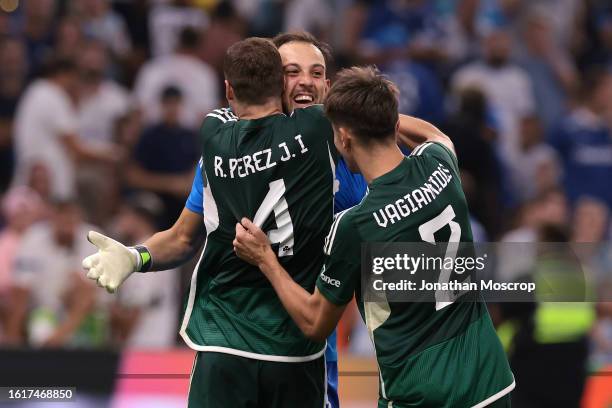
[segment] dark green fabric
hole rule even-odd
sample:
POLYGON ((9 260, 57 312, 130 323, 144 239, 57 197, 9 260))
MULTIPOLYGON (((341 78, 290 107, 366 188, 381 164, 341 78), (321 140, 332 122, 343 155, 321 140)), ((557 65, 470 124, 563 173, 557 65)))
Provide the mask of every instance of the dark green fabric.
POLYGON ((236 223, 244 216, 255 221, 256 214, 269 214, 260 220, 261 227, 269 236, 280 262, 294 280, 308 291, 313 291, 316 278, 323 262, 322 247, 333 218, 333 195, 336 152, 333 143, 333 132, 319 105, 303 109, 298 109, 290 116, 279 114, 253 120, 235 120, 219 114, 205 118, 201 133, 204 189, 204 218, 208 235, 202 260, 199 265, 194 301, 186 331, 192 342, 199 346, 223 347, 268 356, 303 357, 314 356, 326 346, 306 339, 283 307, 268 281, 258 269, 238 258, 233 249, 236 223))
POLYGON ((198 352, 190 386, 188 408, 284 408, 288 407, 319 408, 323 407, 325 395, 325 366, 323 357, 304 363, 288 363, 257 360, 223 353, 207 352, 198 352))

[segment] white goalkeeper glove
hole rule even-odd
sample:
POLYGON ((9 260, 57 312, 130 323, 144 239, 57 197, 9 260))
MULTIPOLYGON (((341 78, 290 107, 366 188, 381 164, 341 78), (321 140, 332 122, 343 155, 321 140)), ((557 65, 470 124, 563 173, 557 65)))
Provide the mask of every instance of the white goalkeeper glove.
POLYGON ((149 268, 150 266, 150 255, 144 247, 131 248, 125 246, 119 242, 95 231, 88 231, 87 240, 98 248, 97 253, 87 257, 82 261, 82 266, 87 272, 87 278, 97 281, 98 286, 105 288, 110 293, 114 293, 121 284, 134 272, 143 270, 143 259, 149 268))

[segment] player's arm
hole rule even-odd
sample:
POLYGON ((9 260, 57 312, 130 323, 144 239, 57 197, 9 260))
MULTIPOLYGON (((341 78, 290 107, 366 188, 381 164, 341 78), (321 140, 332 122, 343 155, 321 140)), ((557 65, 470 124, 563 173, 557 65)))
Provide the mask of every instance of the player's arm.
POLYGON ((322 342, 329 336, 336 326, 344 310, 346 305, 336 305, 328 300, 316 289, 312 295, 294 281, 281 265, 272 249, 265 233, 248 219, 243 218, 240 224, 236 224, 236 237, 233 244, 237 255, 246 261, 259 267, 262 272, 269 280, 285 308, 305 336, 313 340, 322 342))
POLYGON ((88 257, 83 260, 83 267, 87 272, 87 277, 97 281, 98 285, 105 288, 112 293, 134 272, 144 272, 170 269, 183 263, 194 255, 203 243, 205 236, 205 231, 201 215, 185 208, 175 223, 170 229, 156 233, 142 244, 135 247, 127 247, 111 238, 94 231, 88 233, 87 239, 98 248, 98 252, 88 257))
MULTIPOLYGON (((451 152, 455 153, 454 146, 449 137, 431 123, 425 121, 409 115, 399 114, 398 142, 405 145, 412 150, 416 147, 426 142, 437 142, 442 144, 448 148, 451 152)), ((323 105, 314 105, 303 110, 312 114, 316 118, 323 118, 322 124, 322 128, 328 127, 328 138, 330 142, 330 146, 333 150, 334 145, 333 140, 333 131, 329 123, 328 119, 324 116, 323 105)))
POLYGON ((185 207, 178 219, 170 229, 156 233, 142 244, 150 251, 152 261, 151 270, 165 270, 177 267, 195 255, 203 243, 205 238, 205 230, 201 214, 196 213, 185 207))
POLYGON ((154 234, 141 245, 131 248, 126 247, 122 244, 94 231, 90 231, 87 239, 99 249, 98 253, 83 259, 83 267, 87 272, 88 278, 96 280, 99 286, 105 287, 109 292, 114 292, 122 282, 134 272, 142 272, 171 269, 183 263, 195 255, 205 239, 205 229, 202 220, 203 210, 203 193, 202 160, 196 166, 192 187, 184 209, 176 222, 170 229, 154 234))
POLYGON ((412 150, 419 145, 426 142, 437 142, 442 144, 455 154, 454 146, 450 138, 436 127, 430 123, 411 116, 400 114, 399 117, 399 133, 398 138, 400 143, 404 144, 412 150))

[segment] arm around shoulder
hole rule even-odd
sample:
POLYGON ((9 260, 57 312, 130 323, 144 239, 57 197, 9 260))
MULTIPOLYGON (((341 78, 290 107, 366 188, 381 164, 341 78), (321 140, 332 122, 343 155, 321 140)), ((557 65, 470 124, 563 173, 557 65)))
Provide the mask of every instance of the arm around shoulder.
POLYGON ((411 149, 413 149, 419 145, 426 142, 436 142, 442 144, 455 154, 454 146, 450 138, 435 126, 432 124, 423 120, 411 116, 400 114, 399 117, 399 128, 398 141, 411 149))

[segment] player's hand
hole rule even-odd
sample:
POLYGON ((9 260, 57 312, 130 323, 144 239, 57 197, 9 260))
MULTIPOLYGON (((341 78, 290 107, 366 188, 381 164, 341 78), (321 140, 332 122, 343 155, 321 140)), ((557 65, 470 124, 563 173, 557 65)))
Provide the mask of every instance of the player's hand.
POLYGON ((236 235, 233 242, 234 250, 239 257, 250 264, 260 267, 272 256, 273 259, 277 259, 272 251, 267 235, 256 225, 250 219, 243 218, 240 223, 236 223, 236 235))
POLYGON ((87 278, 97 281, 98 286, 105 288, 110 293, 115 292, 120 285, 136 270, 137 264, 137 260, 136 256, 132 251, 122 244, 104 235, 94 231, 88 231, 87 240, 98 248, 98 252, 84 259, 82 263, 83 268, 87 271, 87 278))

